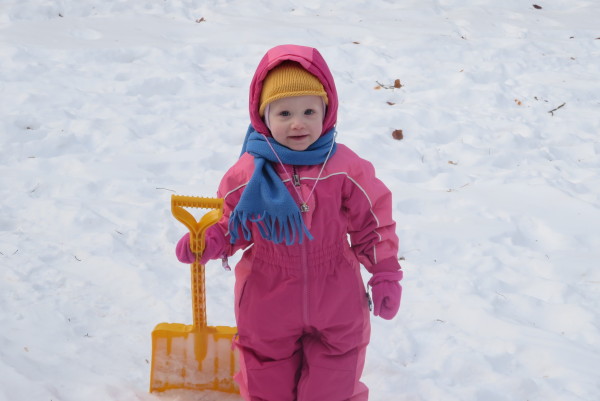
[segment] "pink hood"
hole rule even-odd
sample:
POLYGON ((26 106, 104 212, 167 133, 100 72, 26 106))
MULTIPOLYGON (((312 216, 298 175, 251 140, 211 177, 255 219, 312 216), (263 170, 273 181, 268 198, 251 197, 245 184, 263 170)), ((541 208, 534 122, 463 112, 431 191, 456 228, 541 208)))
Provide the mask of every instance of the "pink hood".
POLYGON ((338 100, 337 93, 333 77, 324 59, 317 49, 309 47, 296 45, 280 45, 271 49, 264 55, 257 68, 251 83, 249 93, 249 108, 251 124, 259 133, 270 135, 269 131, 259 114, 259 108, 260 96, 264 80, 269 71, 284 61, 288 60, 300 63, 306 70, 314 75, 321 81, 328 96, 328 106, 324 121, 322 134, 326 132, 335 126, 337 119, 338 100))

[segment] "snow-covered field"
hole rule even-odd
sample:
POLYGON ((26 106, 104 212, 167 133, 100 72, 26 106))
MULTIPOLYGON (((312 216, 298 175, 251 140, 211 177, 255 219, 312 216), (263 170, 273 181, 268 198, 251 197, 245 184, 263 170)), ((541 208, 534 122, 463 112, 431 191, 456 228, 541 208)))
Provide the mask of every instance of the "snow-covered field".
MULTIPOLYGON (((380 176, 393 191, 405 275, 402 311, 393 322, 373 318, 373 335, 364 376, 374 401, 594 401, 600 398, 600 4, 595 0, 550 1, 493 0, 339 0, 321 1, 231 0, 0 0, 0 401, 158 401, 148 391, 151 330, 160 321, 191 323, 188 269, 174 258, 174 245, 186 229, 170 215, 170 194, 213 196, 224 170, 236 160, 247 125, 247 89, 256 65, 268 48, 285 42, 318 47, 336 77, 341 102, 337 138, 374 163, 380 176), (403 140, 391 138, 394 130, 403 130, 403 140)), ((233 325, 233 276, 217 263, 207 265, 209 324, 233 325)), ((201 393, 195 399, 226 399, 201 393)))

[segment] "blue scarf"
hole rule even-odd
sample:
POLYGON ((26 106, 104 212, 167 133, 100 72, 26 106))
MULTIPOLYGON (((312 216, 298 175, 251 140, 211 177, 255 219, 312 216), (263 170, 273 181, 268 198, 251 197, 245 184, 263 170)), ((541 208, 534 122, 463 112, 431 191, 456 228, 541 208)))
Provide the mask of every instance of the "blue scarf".
POLYGON ((250 125, 242 149, 242 154, 247 152, 254 156, 254 162, 255 168, 252 176, 243 192, 239 202, 230 216, 229 221, 230 242, 233 244, 239 239, 240 229, 246 240, 251 240, 252 233, 248 223, 255 223, 262 237, 277 244, 285 241, 286 245, 291 245, 297 240, 301 244, 305 235, 312 241, 312 236, 304 223, 299 207, 270 162, 279 162, 276 156, 267 142, 267 139, 283 163, 293 165, 317 165, 325 162, 331 148, 331 155, 335 154, 336 146, 334 135, 335 127, 326 133, 304 151, 294 151, 280 144, 272 138, 263 136, 250 125))

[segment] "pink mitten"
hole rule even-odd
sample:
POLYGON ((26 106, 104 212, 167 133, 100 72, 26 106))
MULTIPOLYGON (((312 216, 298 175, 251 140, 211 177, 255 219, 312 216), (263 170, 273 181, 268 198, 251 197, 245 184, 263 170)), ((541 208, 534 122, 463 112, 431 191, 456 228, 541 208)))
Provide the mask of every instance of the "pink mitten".
POLYGON ((178 242, 176 248, 176 254, 179 261, 183 263, 190 264, 195 261, 195 254, 191 251, 190 246, 190 235, 188 231, 178 242))
MULTIPOLYGON (((200 264, 206 264, 209 260, 216 259, 225 255, 227 243, 220 229, 216 225, 208 228, 205 234, 205 249, 200 260, 200 264)), ((176 248, 176 254, 179 261, 183 263, 190 264, 195 261, 195 255, 190 248, 190 234, 186 233, 178 242, 176 248)))
POLYGON ((375 316, 379 316, 387 320, 392 319, 397 313, 399 311, 402 289, 399 282, 403 276, 402 270, 394 272, 383 272, 375 273, 367 284, 372 287, 372 295, 374 307, 373 311, 375 316))

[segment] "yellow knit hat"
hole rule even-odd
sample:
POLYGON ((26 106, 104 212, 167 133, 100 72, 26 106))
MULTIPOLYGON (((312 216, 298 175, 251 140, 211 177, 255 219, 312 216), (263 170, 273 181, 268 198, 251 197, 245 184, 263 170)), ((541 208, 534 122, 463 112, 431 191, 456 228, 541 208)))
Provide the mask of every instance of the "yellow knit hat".
POLYGON ((260 99, 259 115, 264 116, 265 107, 272 102, 287 97, 312 95, 321 96, 326 104, 328 104, 328 98, 323 86, 319 79, 304 69, 300 64, 290 61, 286 61, 277 66, 268 73, 263 83, 260 99))

